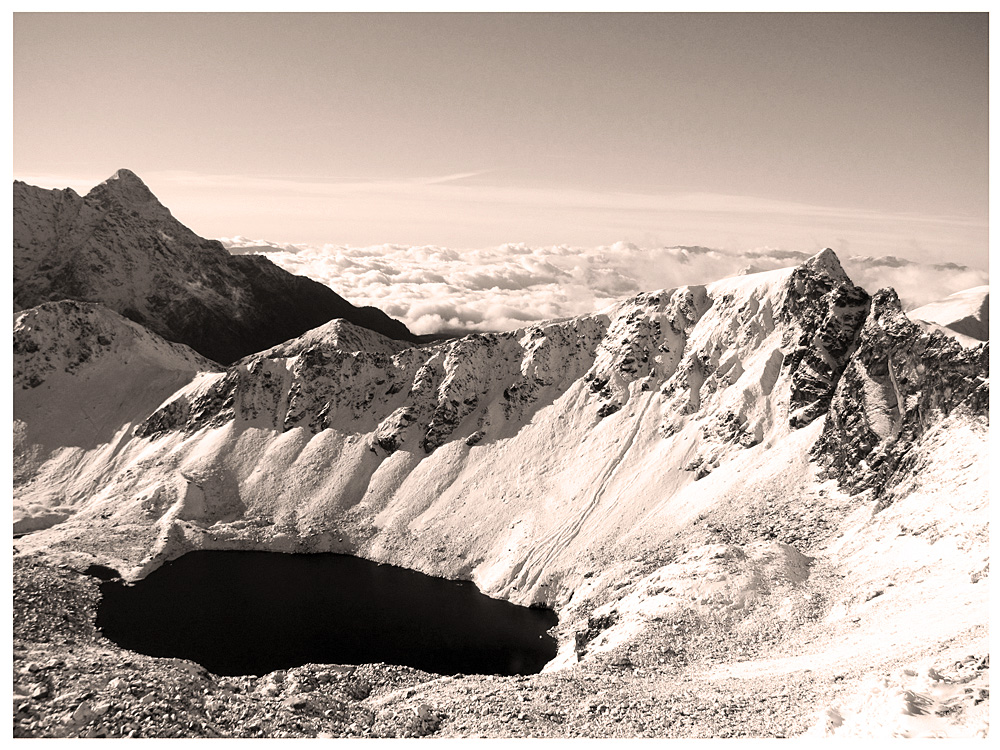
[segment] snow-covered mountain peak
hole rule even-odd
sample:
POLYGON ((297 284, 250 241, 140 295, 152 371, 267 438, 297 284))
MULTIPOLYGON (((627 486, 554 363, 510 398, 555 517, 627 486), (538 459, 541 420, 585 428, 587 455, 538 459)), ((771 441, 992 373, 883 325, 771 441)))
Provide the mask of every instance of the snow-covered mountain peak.
POLYGON ((151 331, 98 304, 65 300, 46 303, 14 315, 13 339, 14 433, 14 480, 19 489, 32 497, 29 507, 15 512, 15 532, 28 531, 62 521, 73 511, 69 508, 79 497, 71 500, 52 488, 62 480, 53 480, 45 467, 55 468, 60 462, 46 463, 49 458, 57 455, 73 464, 74 470, 86 473, 76 461, 87 452, 97 464, 108 457, 105 453, 164 400, 201 373, 218 367, 184 345, 169 342, 151 331))
POLYGON ((391 355, 411 345, 386 337, 380 334, 353 324, 343 319, 337 318, 307 332, 296 338, 282 343, 246 359, 252 359, 261 357, 273 359, 294 357, 306 350, 319 347, 349 353, 365 352, 371 354, 377 353, 391 355))
POLYGON ((843 283, 851 283, 850 279, 844 270, 836 253, 830 248, 826 248, 805 261, 804 265, 816 272, 828 276, 836 281, 843 283))
POLYGON ((913 320, 957 338, 965 344, 989 340, 989 286, 979 286, 954 293, 944 298, 910 311, 906 314, 913 320))
POLYGON ((72 374, 102 359, 113 360, 116 367, 127 370, 138 356, 166 369, 194 372, 219 369, 216 364, 199 355, 188 346, 167 341, 148 329, 96 303, 63 300, 44 304, 15 314, 13 331, 15 360, 14 385, 24 390, 39 388, 52 374, 72 374))
POLYGON ((14 309, 29 308, 45 302, 68 299, 98 302, 170 340, 183 342, 216 361, 228 363, 291 338, 335 318, 346 318, 397 338, 414 339, 405 326, 373 308, 356 308, 320 282, 288 273, 261 256, 231 256, 219 242, 202 238, 175 219, 132 171, 122 169, 81 198, 69 191, 49 191, 16 182, 14 186, 14 309))

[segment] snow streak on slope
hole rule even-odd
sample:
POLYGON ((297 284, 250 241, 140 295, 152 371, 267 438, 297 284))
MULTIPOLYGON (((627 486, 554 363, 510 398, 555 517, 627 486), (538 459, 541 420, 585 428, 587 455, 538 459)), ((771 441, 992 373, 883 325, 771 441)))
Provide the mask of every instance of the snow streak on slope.
POLYGON ((89 463, 100 468, 129 437, 130 430, 197 373, 218 368, 186 346, 169 343, 147 329, 96 304, 67 301, 46 304, 14 315, 14 432, 15 534, 64 520, 84 494, 74 498, 61 495, 60 486, 89 463))

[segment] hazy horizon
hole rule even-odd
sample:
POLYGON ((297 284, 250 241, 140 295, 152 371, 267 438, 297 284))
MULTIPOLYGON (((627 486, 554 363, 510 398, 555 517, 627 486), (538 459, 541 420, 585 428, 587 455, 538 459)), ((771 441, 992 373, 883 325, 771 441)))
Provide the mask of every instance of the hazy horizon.
MULTIPOLYGON (((709 283, 735 275, 791 267, 802 263, 813 253, 773 248, 733 251, 704 247, 643 247, 623 242, 593 247, 509 244, 491 248, 457 249, 439 246, 378 245, 369 247, 260 245, 244 238, 222 238, 223 244, 236 252, 261 252, 285 270, 321 281, 356 304, 372 305, 402 321, 417 334, 464 330, 513 330, 529 324, 592 313, 638 293, 709 283)), ((920 263, 890 256, 877 257, 849 255, 841 251, 837 254, 850 279, 870 292, 892 286, 907 311, 934 302, 959 291, 988 284, 988 271, 949 263, 920 263)))
POLYGON ((644 246, 702 245, 739 253, 761 247, 813 252, 830 245, 844 255, 893 255, 921 263, 953 262, 988 269, 988 14, 41 14, 14 15, 14 178, 43 187, 72 187, 83 193, 121 168, 133 169, 179 220, 206 237, 248 236, 280 243, 496 248, 505 244, 599 246, 623 242, 644 246))

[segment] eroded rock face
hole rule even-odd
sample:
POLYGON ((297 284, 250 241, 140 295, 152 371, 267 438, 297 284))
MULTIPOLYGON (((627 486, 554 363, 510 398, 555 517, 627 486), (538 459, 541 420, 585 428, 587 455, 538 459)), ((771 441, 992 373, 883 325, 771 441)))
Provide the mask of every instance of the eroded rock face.
POLYGON ((794 271, 789 282, 788 293, 779 315, 787 320, 797 322, 799 333, 794 349, 786 356, 783 365, 791 371, 790 426, 797 429, 804 426, 826 412, 869 309, 869 296, 866 291, 850 282, 832 251, 827 249, 794 271))
POLYGON ((897 294, 889 288, 876 292, 856 350, 837 387, 822 434, 811 452, 826 476, 838 479, 842 487, 853 493, 872 490, 877 497, 884 497, 894 475, 907 469, 907 455, 913 445, 933 424, 959 408, 974 415, 987 417, 989 394, 988 371, 989 342, 968 350, 941 332, 926 333, 903 313, 897 294))
POLYGON ((327 287, 309 279, 289 274, 261 256, 231 256, 218 241, 203 239, 175 219, 134 173, 123 169, 82 197, 71 190, 46 190, 14 182, 14 309, 27 309, 45 302, 69 299, 99 303, 173 341, 186 344, 205 356, 224 365, 299 335, 334 318, 342 318, 395 339, 416 340, 406 327, 375 308, 356 308, 327 287))
MULTIPOLYGON (((200 390, 180 394, 137 428, 135 435, 144 437, 178 429, 190 432, 236 420, 251 422, 262 420, 271 428, 286 430, 304 426, 314 435, 331 427, 373 433, 371 448, 389 453, 418 446, 427 455, 449 440, 471 438, 474 445, 491 434, 491 427, 526 421, 540 404, 549 402, 583 377, 596 403, 592 414, 601 419, 617 411, 629 398, 629 385, 637 380, 660 382, 672 373, 684 349, 684 332, 696 324, 699 312, 688 289, 656 295, 640 295, 610 319, 605 315, 586 316, 561 323, 538 325, 514 332, 476 334, 423 348, 408 348, 336 321, 310 334, 308 342, 292 341, 246 359, 200 390)), ((701 289, 702 310, 710 304, 701 289)))
POLYGON ((390 454, 406 446, 430 453, 449 439, 466 438, 479 431, 477 442, 488 434, 491 420, 517 421, 537 402, 543 389, 570 384, 586 371, 606 323, 597 318, 585 318, 561 325, 539 326, 518 332, 477 334, 424 348, 410 348, 337 321, 310 334, 308 346, 290 342, 244 360, 202 389, 182 393, 139 426, 134 434, 142 438, 173 430, 193 431, 234 421, 259 422, 283 431, 304 426, 313 435, 331 427, 372 433, 371 448, 390 454), (457 435, 456 430, 469 419, 475 426, 457 435), (344 341, 350 341, 360 348, 346 351, 344 341))

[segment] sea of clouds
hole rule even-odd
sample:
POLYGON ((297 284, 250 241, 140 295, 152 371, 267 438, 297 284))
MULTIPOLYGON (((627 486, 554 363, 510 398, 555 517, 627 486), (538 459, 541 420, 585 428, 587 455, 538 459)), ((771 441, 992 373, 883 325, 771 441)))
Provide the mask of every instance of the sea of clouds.
MULTIPOLYGON (((763 248, 738 252, 701 247, 671 247, 641 248, 627 241, 599 247, 504 245, 485 249, 459 250, 436 246, 375 245, 367 247, 286 245, 234 236, 221 241, 233 253, 262 253, 285 270, 323 282, 354 305, 371 305, 404 322, 416 334, 463 330, 510 330, 538 321, 558 319, 593 312, 634 293, 705 283, 744 272, 764 271, 799 264, 814 253, 763 248)), ((912 309, 967 288, 988 284, 988 272, 952 263, 924 264, 890 256, 876 258, 857 256, 840 259, 851 279, 871 292, 888 285, 896 289, 906 309, 912 309)))

